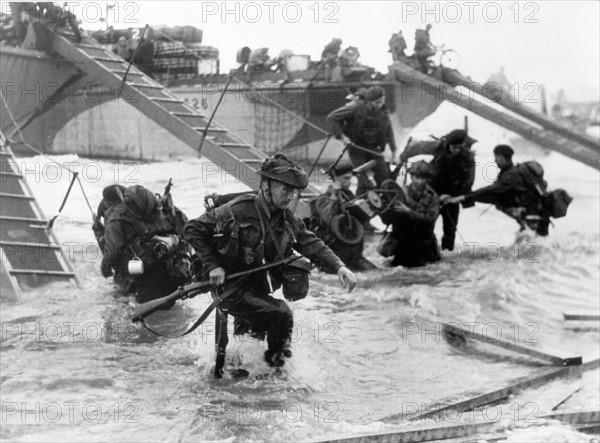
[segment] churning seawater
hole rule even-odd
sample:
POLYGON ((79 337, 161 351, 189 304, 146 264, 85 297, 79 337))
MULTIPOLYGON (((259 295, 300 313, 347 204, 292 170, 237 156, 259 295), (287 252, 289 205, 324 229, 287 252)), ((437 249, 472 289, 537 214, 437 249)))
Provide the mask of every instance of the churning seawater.
MULTIPOLYGON (((583 355, 586 360, 597 358, 600 329, 597 322, 563 322, 562 312, 599 313, 599 172, 553 153, 544 156, 538 151, 551 187, 564 187, 575 197, 568 216, 556 221, 549 238, 515 240, 516 224, 494 209, 482 204, 461 213, 457 251, 445 255, 442 262, 419 269, 388 268, 372 242, 365 253, 383 268, 359 275, 359 286, 350 295, 340 288, 336 276, 313 272, 309 298, 291 305, 295 316, 293 357, 282 373, 274 373, 261 359, 266 344, 249 339, 237 341, 230 335, 228 366, 248 369, 249 378, 213 380, 214 340, 212 318, 194 333, 178 339, 157 338, 129 321, 133 300, 119 297, 110 280, 102 279, 91 226, 91 216, 79 189, 74 189, 65 209, 55 224, 55 231, 82 280, 82 288, 52 286, 25 293, 18 301, 2 303, 1 381, 2 417, 0 436, 4 441, 301 441, 397 430, 414 426, 400 419, 381 421, 385 416, 416 411, 507 386, 519 378, 543 373, 549 369, 544 363, 488 346, 452 346, 442 338, 440 322, 475 323, 484 333, 558 356, 583 355)), ((207 177, 205 160, 134 165, 61 156, 56 160, 90 165, 82 175, 94 208, 100 200, 102 188, 112 182, 140 183, 159 193, 172 176, 174 201, 190 218, 200 216, 205 193, 232 192, 243 188, 231 178, 207 177)), ((600 406, 598 369, 573 379, 560 380, 506 399, 501 408, 493 410, 498 430, 508 430, 509 441, 589 441, 589 437, 555 421, 530 420, 515 426, 514 413, 538 414, 583 385, 560 409, 596 409, 600 406)), ((55 174, 42 157, 18 159, 47 216, 54 216, 68 185, 68 176, 42 181, 39 176, 55 174)), ((181 332, 209 305, 208 295, 202 295, 152 317, 148 323, 165 333, 181 332)), ((480 170, 492 160, 489 145, 479 149, 476 187, 487 184, 480 170)))

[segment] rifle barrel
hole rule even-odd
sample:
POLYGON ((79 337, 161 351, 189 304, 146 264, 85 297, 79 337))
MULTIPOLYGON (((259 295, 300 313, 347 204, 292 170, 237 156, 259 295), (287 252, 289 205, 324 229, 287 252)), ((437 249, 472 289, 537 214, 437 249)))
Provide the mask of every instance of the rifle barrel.
MULTIPOLYGON (((174 292, 164 297, 141 304, 136 307, 131 317, 132 322, 137 322, 157 311, 164 309, 175 303, 178 299, 191 298, 197 295, 205 288, 211 286, 210 281, 204 281, 190 284, 179 288, 174 292)), ((276 267, 296 260, 303 256, 297 256, 291 257, 272 263, 263 265, 253 269, 236 273, 226 277, 226 281, 230 281, 242 277, 258 272, 276 267)))

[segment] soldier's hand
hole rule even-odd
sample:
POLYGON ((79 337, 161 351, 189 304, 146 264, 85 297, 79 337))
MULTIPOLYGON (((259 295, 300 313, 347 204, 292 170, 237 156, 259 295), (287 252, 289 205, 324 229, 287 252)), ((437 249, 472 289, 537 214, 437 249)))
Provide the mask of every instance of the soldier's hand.
POLYGON ((394 210, 400 211, 403 212, 409 212, 410 210, 410 208, 405 204, 401 202, 395 202, 393 206, 394 210))
POLYGON ((459 203, 465 200, 466 197, 464 196, 455 196, 457 197, 452 197, 445 200, 444 203, 447 204, 454 204, 459 203))
POLYGON ((338 271, 338 275, 341 286, 344 288, 348 287, 348 292, 352 291, 358 283, 355 274, 346 267, 342 266, 338 271))
POLYGON ((221 286, 225 283, 226 272, 225 271, 222 267, 218 267, 209 272, 209 278, 210 282, 212 285, 221 286))
POLYGON ((103 277, 107 278, 113 275, 113 274, 112 270, 110 266, 101 265, 101 273, 103 277))
POLYGON ((450 201, 452 197, 448 194, 443 194, 439 196, 440 205, 442 205, 442 206, 448 203, 450 203, 450 201))

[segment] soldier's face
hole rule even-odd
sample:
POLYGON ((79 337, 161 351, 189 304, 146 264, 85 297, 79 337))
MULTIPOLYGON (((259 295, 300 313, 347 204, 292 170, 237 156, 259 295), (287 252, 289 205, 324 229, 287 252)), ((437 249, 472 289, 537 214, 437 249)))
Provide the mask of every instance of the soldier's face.
POLYGON ((412 178, 412 182, 413 186, 416 190, 420 190, 424 189, 427 183, 427 179, 425 176, 421 176, 413 175, 412 178))
POLYGON ((463 146, 462 144, 457 144, 459 145, 450 145, 449 148, 450 153, 454 156, 458 155, 461 151, 463 146))
POLYGON ((495 154, 495 161, 498 167, 498 168, 502 169, 510 165, 511 161, 502 155, 495 154))
POLYGON ((287 209, 290 205, 295 196, 299 193, 299 189, 291 186, 287 184, 272 180, 270 186, 271 196, 272 200, 272 204, 278 209, 287 209))
POLYGON ((337 179, 340 185, 340 188, 344 190, 348 190, 350 188, 353 176, 352 173, 348 173, 340 176, 337 176, 337 179))
POLYGON ((379 98, 370 102, 374 108, 380 109, 385 103, 385 96, 383 96, 379 98))

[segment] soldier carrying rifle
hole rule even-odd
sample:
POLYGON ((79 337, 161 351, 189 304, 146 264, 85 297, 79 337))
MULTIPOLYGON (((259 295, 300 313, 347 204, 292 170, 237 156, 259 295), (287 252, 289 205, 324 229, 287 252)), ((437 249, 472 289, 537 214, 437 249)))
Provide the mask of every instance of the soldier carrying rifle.
MULTIPOLYGON (((259 172, 261 179, 259 193, 243 195, 189 222, 185 228, 185 236, 198 253, 202 265, 201 280, 209 279, 214 285, 222 286, 230 274, 249 270, 290 257, 295 251, 307 257, 319 268, 326 266, 336 270, 342 286, 352 290, 357 284, 356 277, 324 243, 306 228, 304 224, 289 208, 293 200, 308 183, 308 176, 301 167, 279 153, 264 162, 259 172)), ((221 309, 236 319, 235 334, 250 333, 266 336, 268 347, 263 357, 270 366, 281 367, 291 355, 290 344, 293 325, 293 314, 284 300, 273 298, 270 293, 282 286, 284 298, 292 301, 304 298, 308 290, 308 270, 301 259, 267 271, 257 272, 221 304, 221 309)))

